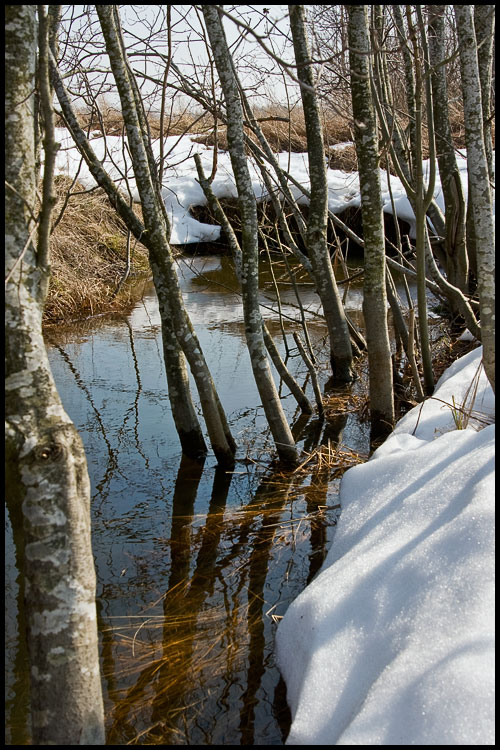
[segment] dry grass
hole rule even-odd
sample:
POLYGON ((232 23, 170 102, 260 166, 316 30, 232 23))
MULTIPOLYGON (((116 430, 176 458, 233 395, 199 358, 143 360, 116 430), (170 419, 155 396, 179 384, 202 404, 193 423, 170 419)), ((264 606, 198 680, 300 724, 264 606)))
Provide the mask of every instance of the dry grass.
MULTIPOLYGON (((289 113, 285 108, 274 105, 255 111, 256 119, 272 150, 277 153, 283 152, 302 153, 307 152, 307 140, 304 116, 302 110, 295 110, 289 113)), ((323 118, 323 128, 325 147, 328 153, 329 146, 353 140, 349 120, 336 115, 328 115, 323 118)), ((221 150, 227 150, 228 146, 225 125, 219 124, 217 135, 212 125, 207 133, 201 133, 198 137, 194 138, 195 142, 214 147, 217 140, 217 147, 221 150)), ((257 138, 249 127, 245 127, 245 132, 256 143, 257 138)))
POLYGON ((479 346, 479 342, 475 340, 470 341, 457 338, 457 334, 449 331, 450 325, 439 321, 436 325, 439 332, 435 335, 435 339, 432 346, 433 360, 433 370, 436 381, 453 362, 462 357, 479 346))
MULTIPOLYGON (((99 103, 99 112, 80 107, 76 112, 80 126, 87 131, 104 133, 108 135, 121 136, 125 133, 125 126, 121 110, 104 101, 99 103)), ((163 126, 164 137, 177 136, 189 133, 207 132, 212 128, 213 118, 208 114, 199 115, 184 111, 164 117, 163 126)), ((152 139, 159 137, 161 129, 161 122, 159 114, 149 113, 147 118, 152 139)), ((64 119, 58 117, 56 123, 57 127, 65 127, 64 119)))
POLYGON ((348 146, 330 151, 329 156, 329 168, 346 172, 356 172, 358 169, 356 149, 354 145, 348 145, 348 146))
MULTIPOLYGON (((44 326, 109 311, 126 310, 137 296, 132 283, 125 283, 117 296, 115 292, 126 268, 127 231, 102 191, 82 192, 83 188, 77 184, 72 190, 78 193, 69 200, 61 220, 54 230, 51 240, 51 277, 48 296, 44 313, 44 326)), ((131 244, 132 254, 131 280, 145 277, 150 274, 146 249, 132 238, 131 244)), ((57 177, 55 181, 57 202, 54 213, 54 220, 58 216, 71 183, 69 178, 57 177)))
MULTIPOLYGON (((256 110, 255 116, 272 149, 276 152, 288 151, 302 153, 307 151, 306 129, 303 112, 298 108, 289 113, 286 108, 275 104, 256 110)), ((219 121, 216 135, 212 116, 208 114, 201 114, 185 111, 172 114, 164 118, 163 128, 165 136, 179 136, 185 134, 195 135, 194 141, 209 146, 214 146, 216 142, 219 149, 227 150, 226 126, 219 121)), ((105 102, 100 102, 100 113, 80 108, 77 113, 81 127, 86 130, 104 132, 108 135, 122 135, 125 131, 123 119, 121 111, 105 102)), ((352 141, 351 124, 349 118, 332 113, 328 113, 323 116, 323 129, 326 151, 332 145, 352 141)), ((156 139, 160 134, 161 124, 159 114, 149 113, 148 120, 151 136, 156 139)), ((246 132, 254 141, 258 140, 249 128, 245 128, 246 132)), ((56 125, 64 127, 64 122, 60 118, 56 125)))
POLYGON ((451 403, 442 400, 433 396, 433 399, 441 402, 450 409, 457 430, 463 430, 470 426, 477 430, 479 430, 495 422, 494 414, 474 409, 479 383, 481 373, 483 369, 483 364, 481 360, 461 402, 456 402, 453 394, 451 403))
MULTIPOLYGON (((285 107, 272 103, 255 111, 255 116, 272 149, 276 152, 288 151, 302 153, 307 152, 307 142, 304 116, 301 109, 296 108, 289 112, 285 107)), ((165 136, 193 135, 196 142, 212 147, 217 143, 219 150, 227 150, 226 126, 221 122, 218 123, 217 135, 214 130, 213 117, 207 113, 197 113, 186 110, 181 112, 172 113, 164 117, 163 130, 165 136)), ((105 102, 100 102, 100 113, 80 108, 77 113, 80 124, 85 130, 104 132, 109 135, 122 135, 125 129, 121 111, 105 102)), ((330 146, 353 141, 352 120, 348 114, 343 115, 332 111, 325 111, 322 118, 323 132, 326 153, 330 156, 330 146)), ((465 136, 462 108, 452 102, 450 106, 450 122, 454 143, 457 148, 465 148, 465 136)), ((334 163, 331 167, 355 172, 356 166, 354 147, 333 156, 334 163)), ((148 120, 151 136, 156 139, 160 135, 161 125, 159 114, 149 113, 148 120)), ((428 158, 427 134, 424 126, 423 137, 423 157, 428 158)), ((252 140, 258 141, 249 128, 244 129, 252 140)), ((408 123, 403 119, 400 124, 404 129, 408 123)), ((59 118, 57 125, 64 126, 64 122, 59 118)))

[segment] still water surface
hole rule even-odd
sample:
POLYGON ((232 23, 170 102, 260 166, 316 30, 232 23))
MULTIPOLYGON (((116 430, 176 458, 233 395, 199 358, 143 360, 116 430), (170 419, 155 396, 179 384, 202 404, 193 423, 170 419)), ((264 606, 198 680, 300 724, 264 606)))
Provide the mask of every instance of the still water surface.
MULTIPOLYGON (((234 473, 219 470, 211 453, 201 465, 181 456, 167 396, 157 301, 152 287, 128 317, 88 321, 85 325, 50 333, 46 347, 60 395, 84 442, 92 488, 93 546, 97 577, 97 599, 108 744, 163 744, 236 745, 283 744, 290 724, 284 688, 274 660, 273 647, 276 626, 289 604, 318 571, 333 538, 338 509, 339 467, 330 461, 315 461, 298 473, 285 475, 269 465, 271 442, 249 364, 239 297, 231 291, 236 285, 229 258, 183 259, 178 266, 187 306, 239 448, 234 473)), ((26 654, 17 630, 19 590, 22 586, 9 537, 7 551, 7 743, 28 744, 26 654)), ((350 452, 367 454, 370 433, 353 408, 346 413, 331 413, 328 421, 301 418, 287 389, 281 389, 285 409, 304 457, 322 444, 338 451, 339 463, 350 460, 350 452)), ((324 323, 310 313, 309 334, 324 366, 320 373, 322 388, 329 390, 324 323)), ((283 357, 285 350, 276 311, 262 310, 283 357)), ((313 401, 305 365, 293 355, 287 362, 313 401)), ((284 284, 281 293, 284 312, 298 319, 293 288, 284 284)), ((272 306, 272 282, 264 267, 262 282, 263 303, 272 306)), ((319 308, 310 286, 301 284, 302 299, 313 311, 319 308)), ((360 289, 349 293, 348 308, 354 317, 362 304, 360 289)), ((287 331, 299 330, 298 324, 287 321, 287 331)), ((291 351, 295 345, 290 332, 287 338, 291 351)))

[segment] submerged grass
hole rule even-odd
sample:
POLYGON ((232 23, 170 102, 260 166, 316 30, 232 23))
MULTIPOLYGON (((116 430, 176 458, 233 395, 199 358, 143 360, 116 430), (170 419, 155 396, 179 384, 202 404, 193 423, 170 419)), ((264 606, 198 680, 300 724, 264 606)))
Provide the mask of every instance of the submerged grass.
POLYGON ((177 538, 156 540, 181 554, 184 560, 191 560, 190 572, 177 581, 173 559, 167 590, 134 616, 108 617, 103 637, 103 670, 106 683, 114 688, 106 696, 108 744, 218 744, 219 739, 241 733, 245 715, 254 716, 257 690, 270 658, 274 629, 287 603, 304 587, 306 574, 313 575, 326 555, 326 527, 336 524, 339 505, 330 485, 333 477, 367 457, 329 443, 304 453, 302 464, 291 472, 277 468, 263 475, 249 504, 197 515, 175 516, 176 527, 190 525, 192 548, 181 552, 177 538), (234 706, 229 714, 223 706, 234 706))

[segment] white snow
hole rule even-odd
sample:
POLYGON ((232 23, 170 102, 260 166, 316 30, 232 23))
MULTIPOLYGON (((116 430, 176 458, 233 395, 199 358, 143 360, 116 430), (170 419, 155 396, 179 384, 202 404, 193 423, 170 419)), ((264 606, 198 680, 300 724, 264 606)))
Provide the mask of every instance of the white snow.
MULTIPOLYGON (((176 245, 216 241, 220 235, 220 227, 199 222, 190 215, 189 210, 191 206, 203 206, 207 203, 203 192, 196 179, 197 175, 193 157, 194 153, 200 154, 205 172, 208 176, 212 171, 213 149, 195 142, 196 135, 166 137, 164 151, 166 155, 163 188, 163 196, 172 225, 171 244, 176 245)), ((138 202, 139 198, 130 159, 122 137, 116 136, 101 137, 99 133, 93 133, 90 144, 114 181, 126 192, 126 176, 133 200, 138 202)), ((328 169, 329 207, 332 212, 340 213, 348 208, 360 206, 359 180, 357 174, 328 169)), ((63 128, 57 128, 56 137, 61 146, 56 159, 56 173, 75 176, 81 160, 68 131, 63 128)), ((237 195, 228 152, 219 152, 217 173, 212 185, 213 190, 218 198, 233 197, 237 195)), ((306 189, 310 187, 306 153, 283 153, 276 156, 280 164, 306 189)), ((409 235, 414 237, 414 214, 401 183, 397 178, 391 177, 391 187, 397 216, 410 224, 409 235)), ((255 163, 249 158, 248 162, 255 194, 258 200, 266 197, 267 193, 255 163)), ((385 172, 381 171, 383 211, 392 214, 392 205, 385 172)), ((96 184, 85 163, 81 163, 78 179, 87 190, 96 184)), ((457 157, 465 192, 467 187, 466 159, 457 157)), ((290 190, 300 203, 308 203, 306 199, 298 188, 290 183, 290 190)), ((441 186, 437 177, 435 193, 437 203, 443 208, 441 186)), ((160 148, 158 139, 152 143, 155 158, 159 158, 160 148)))
POLYGON ((287 744, 298 745, 494 745, 494 423, 494 397, 481 366, 474 407, 485 419, 458 431, 451 407, 466 400, 469 387, 478 372, 482 351, 480 347, 454 363, 442 376, 432 397, 408 413, 368 462, 346 471, 341 484, 341 515, 331 549, 317 577, 291 605, 278 627, 276 645, 278 662, 286 682, 293 721, 287 744))

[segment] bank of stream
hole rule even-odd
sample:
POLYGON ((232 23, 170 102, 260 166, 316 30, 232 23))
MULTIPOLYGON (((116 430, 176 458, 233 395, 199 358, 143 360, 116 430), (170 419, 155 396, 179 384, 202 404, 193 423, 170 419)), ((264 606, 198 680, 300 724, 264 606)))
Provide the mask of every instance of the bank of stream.
MULTIPOLYGON (((285 741, 290 722, 284 687, 273 658, 274 631, 289 604, 317 573, 332 542, 340 509, 337 492, 343 470, 369 456, 369 425, 364 417, 364 374, 352 389, 337 390, 330 387, 325 329, 311 285, 300 284, 311 340, 318 355, 320 384, 325 395, 326 419, 301 417, 286 389, 280 387, 283 403, 304 461, 295 473, 285 473, 271 463, 272 444, 254 382, 246 348, 241 307, 230 260, 226 257, 184 258, 179 259, 179 273, 187 305, 239 448, 234 472, 221 471, 210 454, 202 465, 182 457, 171 415, 162 356, 159 314, 154 290, 151 286, 129 315, 96 319, 47 331, 47 346, 50 362, 61 397, 84 441, 91 481, 93 545, 97 576, 97 599, 108 744, 281 745, 285 741)), ((23 583, 10 539, 7 548, 7 744, 29 744, 26 653, 17 626, 23 583)), ((263 263, 263 313, 282 355, 286 355, 270 278, 263 263)), ((306 367, 296 354, 291 333, 300 326, 285 318, 290 368, 313 400, 306 367)), ((361 287, 351 287, 346 306, 351 317, 361 324, 361 287)), ((281 286, 283 312, 298 320, 293 288, 281 286)))

